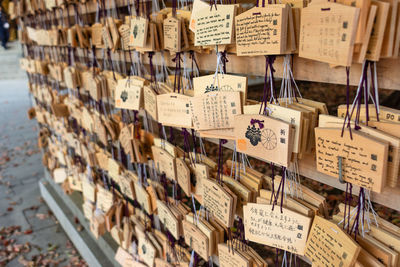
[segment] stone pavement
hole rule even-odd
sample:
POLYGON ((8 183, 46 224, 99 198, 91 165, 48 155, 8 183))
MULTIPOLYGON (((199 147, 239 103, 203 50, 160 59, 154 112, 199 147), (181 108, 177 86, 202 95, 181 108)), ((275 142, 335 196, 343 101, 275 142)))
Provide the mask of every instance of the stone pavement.
POLYGON ((9 49, 6 50, 0 47, 0 80, 9 80, 26 79, 26 75, 24 71, 19 68, 19 59, 22 54, 21 45, 17 42, 8 43, 9 49))
POLYGON ((43 167, 41 161, 41 154, 37 147, 37 126, 35 120, 29 121, 27 117, 27 111, 30 106, 30 100, 28 92, 26 74, 19 70, 20 45, 12 42, 10 50, 0 50, 0 266, 82 266, 84 263, 53 215, 45 203, 41 200, 38 182, 43 176, 43 167))

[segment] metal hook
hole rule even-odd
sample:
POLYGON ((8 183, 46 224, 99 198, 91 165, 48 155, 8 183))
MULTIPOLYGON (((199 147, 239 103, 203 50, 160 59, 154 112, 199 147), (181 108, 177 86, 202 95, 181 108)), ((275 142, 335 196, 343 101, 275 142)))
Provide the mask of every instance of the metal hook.
POLYGON ((343 157, 339 156, 337 157, 338 159, 338 163, 339 179, 340 183, 344 184, 346 183, 343 179, 342 169, 342 165, 343 157))

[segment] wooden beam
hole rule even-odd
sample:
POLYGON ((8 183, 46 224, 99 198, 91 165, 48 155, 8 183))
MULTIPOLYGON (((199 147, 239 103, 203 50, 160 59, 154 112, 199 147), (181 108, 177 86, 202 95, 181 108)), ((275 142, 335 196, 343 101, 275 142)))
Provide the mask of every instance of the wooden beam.
MULTIPOLYGON (((344 67, 331 68, 328 64, 316 61, 301 58, 295 55, 293 61, 293 73, 296 80, 339 84, 346 85, 346 72, 344 67)), ((227 64, 227 72, 232 73, 248 75, 261 76, 265 76, 265 57, 261 56, 251 57, 240 57, 230 53, 227 57, 229 61, 227 64)), ((399 73, 400 67, 400 58, 395 59, 381 59, 377 64, 378 83, 379 89, 383 89, 400 90, 400 77, 399 73)), ((196 53, 196 59, 200 70, 207 71, 215 71, 216 67, 216 58, 215 54, 203 54, 196 53)), ((353 64, 350 69, 350 85, 357 86, 359 82, 361 74, 362 64, 353 64)), ((283 56, 278 56, 274 64, 275 71, 275 77, 282 78, 283 68, 283 56)), ((167 51, 163 53, 167 66, 175 68, 175 64, 172 60, 172 57, 167 51)), ((146 64, 150 63, 148 57, 144 56, 142 61, 146 64)), ((96 55, 100 59, 102 54, 99 48, 96 55)), ((186 60, 187 67, 191 67, 191 60, 186 60)), ((129 56, 127 53, 126 57, 129 62, 129 56)), ((157 55, 154 58, 161 56, 157 55)), ((114 57, 117 58, 124 58, 122 57, 114 57)), ((159 55, 161 52, 157 52, 159 55)))

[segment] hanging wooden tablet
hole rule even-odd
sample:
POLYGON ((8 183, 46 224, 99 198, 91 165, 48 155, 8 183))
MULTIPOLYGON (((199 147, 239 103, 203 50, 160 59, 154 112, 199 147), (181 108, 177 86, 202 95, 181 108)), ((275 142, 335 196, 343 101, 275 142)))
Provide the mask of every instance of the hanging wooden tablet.
POLYGON ((361 46, 359 50, 360 51, 354 51, 354 56, 353 60, 354 62, 363 63, 366 57, 366 55, 368 47, 372 33, 372 31, 374 24, 376 16, 377 10, 377 6, 373 5, 371 5, 369 10, 368 19, 365 30, 365 34, 363 38, 361 46))
POLYGON ((135 193, 136 199, 141 207, 149 214, 152 214, 152 210, 150 198, 148 192, 144 189, 142 185, 138 183, 135 183, 134 186, 135 193))
POLYGON ((281 213, 280 207, 276 206, 272 211, 272 205, 264 204, 248 203, 244 208, 244 221, 245 235, 248 240, 284 250, 300 255, 304 255, 307 238, 311 223, 311 218, 290 210, 283 208, 283 213, 281 213))
MULTIPOLYGON (((359 131, 380 139, 389 143, 388 152, 387 174, 386 185, 392 187, 396 187, 398 180, 399 169, 400 161, 400 138, 387 134, 383 132, 378 129, 374 129, 371 127, 361 127, 359 131)), ((327 115, 319 115, 319 127, 327 127, 342 128, 345 119, 327 115)))
POLYGON ((193 118, 193 125, 196 130, 223 129, 228 128, 233 128, 234 116, 242 113, 241 107, 240 96, 240 92, 212 92, 205 94, 192 98, 190 102, 190 109, 192 110, 193 118))
POLYGON ((291 155, 293 148, 293 126, 290 124, 283 121, 262 115, 242 115, 237 117, 236 115, 234 124, 237 148, 237 151, 269 161, 279 165, 287 167, 291 160, 291 155))
POLYGON ((383 39, 381 54, 381 58, 383 58, 392 57, 394 45, 396 28, 396 22, 398 7, 398 0, 384 0, 386 1, 382 1, 390 4, 389 12, 385 29, 385 33, 383 39))
POLYGON ((193 87, 195 96, 199 96, 207 93, 216 91, 231 92, 241 92, 241 97, 242 103, 245 103, 247 98, 247 77, 245 76, 232 75, 226 74, 222 74, 218 73, 217 75, 207 75, 193 78, 193 87))
POLYGON ((137 17, 132 17, 130 27, 131 31, 130 36, 130 41, 129 45, 135 47, 143 47, 146 45, 148 33, 148 21, 145 17, 135 16, 137 17))
POLYGON ((229 248, 227 244, 225 243, 221 243, 219 244, 218 245, 218 252, 219 262, 221 267, 230 267, 234 266, 243 267, 249 267, 251 266, 248 260, 236 251, 233 250, 233 248, 229 248))
POLYGON ((236 39, 236 48, 238 56, 247 56, 266 55, 283 54, 286 50, 288 19, 289 11, 291 11, 287 5, 283 4, 276 4, 272 5, 268 5, 265 7, 255 7, 248 10, 235 17, 236 39))
POLYGON ((357 131, 352 131, 352 140, 347 129, 341 138, 341 129, 336 128, 325 128, 315 127, 316 148, 317 170, 332 177, 339 179, 340 175, 344 181, 354 184, 375 192, 381 192, 386 182, 387 166, 388 144, 389 143, 357 131))
POLYGON ((155 91, 150 87, 148 86, 144 86, 143 90, 144 108, 151 116, 154 120, 158 121, 157 110, 157 95, 155 91))
POLYGON ((172 180, 175 180, 176 178, 175 157, 173 156, 163 149, 155 146, 152 146, 152 150, 154 162, 156 167, 160 173, 164 172, 166 175, 166 177, 172 180))
POLYGON ((97 201, 96 206, 101 210, 106 213, 111 207, 113 204, 113 197, 112 193, 104 188, 98 184, 97 187, 96 199, 97 201))
POLYGON ((84 179, 82 181, 82 191, 84 198, 91 201, 92 202, 96 202, 96 186, 92 183, 89 182, 84 179))
POLYGON ((190 174, 190 170, 187 166, 184 160, 180 158, 176 158, 176 176, 178 184, 185 194, 186 196, 190 196, 191 190, 190 174))
POLYGON ((163 260, 160 258, 156 258, 155 261, 155 267, 173 267, 173 265, 169 263, 165 260, 163 260))
POLYGON ((226 227, 231 227, 233 222, 232 218, 234 217, 233 211, 234 201, 231 195, 220 185, 212 180, 204 179, 202 182, 203 195, 202 193, 204 207, 212 214, 226 227))
POLYGON ((118 80, 117 86, 115 90, 115 107, 120 108, 132 110, 139 110, 142 106, 143 99, 142 95, 142 92, 143 88, 132 83, 131 83, 129 78, 125 79, 122 79, 118 80))
POLYGON ((388 19, 390 4, 380 1, 372 0, 371 5, 377 7, 377 11, 375 20, 374 21, 371 36, 368 44, 368 48, 366 54, 366 59, 373 61, 378 61, 380 57, 382 48, 383 40, 388 19))
POLYGON ((176 240, 179 240, 181 235, 181 221, 180 221, 175 217, 173 213, 169 208, 163 201, 159 200, 157 200, 157 205, 158 209, 157 213, 161 223, 165 226, 167 230, 173 235, 176 240))
POLYGON ((234 40, 234 18, 236 11, 236 5, 218 5, 210 9, 209 7, 199 10, 196 17, 195 26, 195 46, 217 45, 226 44, 231 44, 234 40))
POLYGON ((91 37, 92 45, 94 45, 97 47, 101 47, 103 44, 102 31, 103 25, 100 23, 96 23, 91 26, 91 37))
POLYGON ((112 49, 114 48, 113 45, 111 34, 107 25, 104 25, 102 29, 102 35, 103 43, 105 48, 112 49))
POLYGON ((157 95, 157 107, 158 121, 164 125, 181 127, 190 128, 192 127, 192 114, 190 110, 189 105, 191 97, 180 94, 174 93, 169 93, 167 94, 157 95), (179 117, 179 120, 175 119, 179 117))
POLYGON ((156 249, 155 248, 151 241, 146 237, 140 235, 138 238, 138 253, 141 259, 149 266, 153 266, 155 258, 157 255, 156 249))
POLYGON ((359 245, 337 225, 329 221, 318 216, 315 216, 307 242, 305 256, 312 261, 312 264, 316 266, 323 266, 346 267, 353 266, 361 249, 359 245))
POLYGON ((132 141, 133 137, 133 127, 135 127, 131 124, 129 125, 125 125, 121 130, 118 138, 122 147, 123 148, 125 153, 130 155, 132 161, 134 158, 134 154, 132 141))
POLYGON ((154 145, 167 151, 171 156, 176 157, 177 155, 177 151, 178 147, 177 147, 166 140, 164 139, 158 138, 154 138, 154 145))
POLYGON ((175 17, 170 17, 165 19, 163 23, 164 37, 164 49, 168 50, 171 52, 180 52, 181 50, 181 20, 175 17))
POLYGON ((206 8, 209 8, 210 4, 200 0, 194 0, 193 2, 191 15, 190 18, 189 29, 193 32, 195 32, 195 28, 197 17, 198 12, 206 8))
POLYGON ((209 245, 208 243, 209 241, 205 234, 197 227, 193 224, 185 220, 182 223, 185 242, 187 245, 203 258, 203 259, 208 260, 209 256, 209 245))
POLYGON ((124 50, 129 50, 130 36, 130 26, 127 24, 121 24, 123 25, 119 26, 118 31, 121 38, 121 48, 124 50))
POLYGON ((311 4, 307 7, 302 9, 301 22, 299 56, 336 65, 345 66, 350 66, 352 62, 353 51, 356 32, 360 9, 330 2, 319 2, 311 4), (337 14, 341 14, 339 18, 337 14))

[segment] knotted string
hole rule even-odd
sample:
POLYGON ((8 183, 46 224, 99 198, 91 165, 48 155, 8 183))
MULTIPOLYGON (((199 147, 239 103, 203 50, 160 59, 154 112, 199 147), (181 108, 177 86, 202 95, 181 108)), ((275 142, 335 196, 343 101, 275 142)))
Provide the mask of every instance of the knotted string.
POLYGON ((168 140, 170 143, 175 145, 175 138, 173 130, 173 127, 169 127, 169 132, 170 136, 169 136, 168 140))
POLYGON ((350 231, 351 234, 354 230, 354 239, 357 240, 357 236, 359 229, 360 220, 361 218, 361 224, 363 225, 365 213, 365 189, 361 187, 359 193, 357 209, 357 213, 353 223, 353 225, 350 231), (361 214, 362 212, 362 217, 360 218, 361 214))
POLYGON ((177 10, 177 0, 172 0, 172 15, 175 19, 176 16, 177 10))
POLYGON ((180 94, 181 76, 181 53, 179 52, 177 52, 175 58, 171 60, 176 63, 175 68, 174 85, 174 91, 175 93, 177 89, 178 94, 179 92, 180 94))
POLYGON ((350 134, 351 140, 353 139, 352 136, 350 120, 349 107, 349 100, 350 96, 349 95, 350 89, 350 85, 349 78, 350 68, 348 67, 346 67, 346 105, 346 113, 343 124, 341 135, 343 137, 345 125, 346 125, 346 120, 348 121, 347 124, 347 128, 349 128, 349 132, 350 134))
POLYGON ((274 186, 275 187, 274 183, 275 179, 275 168, 274 163, 271 162, 270 164, 272 173, 271 172, 272 188, 272 192, 270 202, 271 205, 272 201, 272 200, 276 198, 275 194, 275 190, 274 186))
POLYGON ((196 133, 194 129, 191 129, 192 139, 194 149, 193 149, 195 157, 194 164, 196 161, 197 154, 196 147, 197 149, 196 133))
POLYGON ((199 69, 198 64, 196 60, 195 54, 193 50, 190 50, 190 54, 191 62, 191 73, 190 78, 193 79, 195 71, 194 69, 194 65, 196 68, 196 73, 198 77, 199 69))
POLYGON ((227 73, 226 68, 226 63, 229 62, 227 58, 227 53, 228 52, 225 51, 221 52, 221 60, 223 67, 223 73, 227 73))
POLYGON ((227 140, 225 139, 220 139, 219 142, 219 146, 218 163, 218 168, 217 179, 221 185, 222 183, 222 179, 223 165, 222 167, 223 161, 223 151, 222 149, 223 145, 227 143, 227 140))
POLYGON ((278 202, 279 195, 281 192, 281 196, 280 209, 281 213, 283 213, 283 208, 284 194, 284 190, 286 174, 286 167, 282 167, 282 176, 281 181, 279 185, 278 189, 275 195, 275 199, 273 203, 272 209, 273 211, 275 206, 278 202))
POLYGON ((114 68, 111 55, 111 51, 110 48, 107 48, 107 54, 111 64, 111 68, 113 73, 113 78, 115 82, 116 80, 115 72, 114 68))
POLYGON ((217 10, 217 4, 216 0, 210 0, 210 11, 212 11, 212 7, 215 6, 215 10, 217 10))
POLYGON ((186 128, 182 128, 182 134, 184 138, 184 162, 186 158, 186 152, 188 155, 188 157, 192 165, 193 163, 194 165, 194 161, 191 155, 190 150, 191 152, 189 137, 190 139, 190 134, 187 130, 186 128))
POLYGON ((149 52, 148 55, 149 59, 150 71, 151 83, 155 85, 156 83, 156 77, 155 77, 153 61, 154 52, 149 52))
POLYGON ((264 127, 264 120, 252 119, 251 119, 250 123, 251 125, 258 124, 260 129, 263 129, 264 127))
POLYGON ((273 64, 276 58, 276 56, 265 56, 266 59, 266 63, 264 80, 263 99, 262 97, 259 113, 259 114, 263 114, 267 115, 267 106, 268 100, 271 104, 275 102, 274 93, 274 78, 273 74, 275 71, 274 67, 273 69, 273 64), (268 95, 271 94, 271 96, 268 95))

